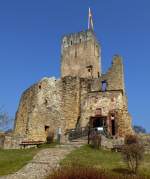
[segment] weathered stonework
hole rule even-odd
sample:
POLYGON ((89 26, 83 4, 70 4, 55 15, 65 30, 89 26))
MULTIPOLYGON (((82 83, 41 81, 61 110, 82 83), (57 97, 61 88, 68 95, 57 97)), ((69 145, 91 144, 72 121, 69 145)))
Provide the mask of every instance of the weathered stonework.
MULTIPOLYGON (((60 79, 56 80, 55 78, 45 78, 32 86, 23 93, 16 116, 14 132, 12 138, 12 142, 18 137, 19 139, 31 141, 46 141, 47 132, 53 132, 56 139, 58 127, 62 129, 62 140, 65 141, 65 134, 68 129, 72 129, 78 127, 86 127, 90 125, 92 127, 97 127, 105 125, 110 135, 115 138, 121 138, 128 134, 132 134, 131 118, 128 112, 127 99, 124 84, 124 76, 122 60, 120 56, 115 55, 111 67, 106 74, 101 74, 101 59, 100 61, 101 52, 100 47, 92 30, 88 30, 86 31, 65 36, 62 40, 61 61, 62 64, 61 69, 62 74, 60 79)), ((5 149, 8 147, 10 143, 8 138, 5 149)))

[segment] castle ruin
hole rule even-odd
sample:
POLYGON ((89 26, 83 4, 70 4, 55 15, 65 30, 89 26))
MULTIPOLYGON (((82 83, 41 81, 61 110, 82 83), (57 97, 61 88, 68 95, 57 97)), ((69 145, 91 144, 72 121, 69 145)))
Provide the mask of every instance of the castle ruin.
POLYGON ((77 33, 66 35, 62 38, 61 47, 61 79, 49 78, 44 78, 40 81, 29 88, 22 94, 18 110, 16 114, 15 125, 13 134, 10 140, 9 136, 5 141, 5 148, 9 148, 15 146, 19 142, 24 140, 33 141, 46 141, 48 130, 54 133, 56 138, 58 128, 62 128, 62 140, 66 141, 66 131, 80 127, 86 127, 90 125, 92 128, 105 126, 107 127, 107 131, 112 137, 119 138, 125 137, 125 135, 132 133, 131 118, 128 110, 127 99, 125 90, 122 58, 118 55, 113 56, 112 65, 107 72, 108 73, 103 74, 101 68, 101 47, 92 28, 89 28, 88 30, 77 33))

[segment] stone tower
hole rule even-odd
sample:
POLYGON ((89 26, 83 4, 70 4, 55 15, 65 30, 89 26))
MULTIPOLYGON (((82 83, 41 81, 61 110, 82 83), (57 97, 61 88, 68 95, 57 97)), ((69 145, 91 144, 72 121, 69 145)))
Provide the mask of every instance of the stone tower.
POLYGON ((97 78, 101 76, 101 53, 100 46, 92 29, 88 29, 88 30, 77 33, 71 34, 64 36, 62 40, 61 51, 61 77, 70 76, 74 76, 84 78, 97 78))

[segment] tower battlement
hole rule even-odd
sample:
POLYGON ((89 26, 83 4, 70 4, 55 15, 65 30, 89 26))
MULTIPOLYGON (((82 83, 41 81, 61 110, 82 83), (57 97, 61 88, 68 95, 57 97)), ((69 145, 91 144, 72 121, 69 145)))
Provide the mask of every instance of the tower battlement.
POLYGON ((97 78, 101 76, 101 53, 100 46, 96 38, 96 36, 93 30, 89 29, 89 30, 79 32, 66 35, 62 38, 61 53, 61 75, 62 77, 69 76, 73 76, 85 78, 97 78))
POLYGON ((95 35, 94 31, 90 30, 85 30, 87 31, 82 31, 77 33, 73 33, 66 35, 63 36, 62 41, 62 48, 66 48, 76 44, 78 44, 91 40, 96 40, 94 41, 98 43, 98 42, 95 35))

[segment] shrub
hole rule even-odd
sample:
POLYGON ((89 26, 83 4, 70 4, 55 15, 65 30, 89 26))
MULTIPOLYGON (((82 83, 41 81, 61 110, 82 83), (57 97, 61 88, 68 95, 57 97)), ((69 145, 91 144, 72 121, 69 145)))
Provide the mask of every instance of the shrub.
POLYGON ((121 175, 115 176, 117 175, 112 175, 112 172, 111 174, 103 170, 94 168, 95 167, 89 167, 73 166, 69 166, 67 167, 63 167, 59 169, 46 179, 142 179, 145 177, 126 176, 121 175))
POLYGON ((127 135, 125 138, 125 145, 129 145, 132 144, 140 142, 139 141, 138 137, 135 135, 127 135))
POLYGON ((142 144, 140 143, 139 139, 135 136, 134 136, 128 135, 130 136, 126 136, 125 140, 125 144, 122 150, 122 153, 124 161, 127 163, 128 167, 132 173, 133 172, 135 175, 137 172, 141 161, 142 161, 144 154, 144 148, 142 144))
POLYGON ((86 167, 87 168, 83 167, 78 167, 80 166, 75 167, 71 166, 73 167, 64 167, 60 169, 51 176, 50 175, 49 179, 101 179, 101 178, 105 179, 105 177, 104 172, 100 172, 98 169, 86 167))

